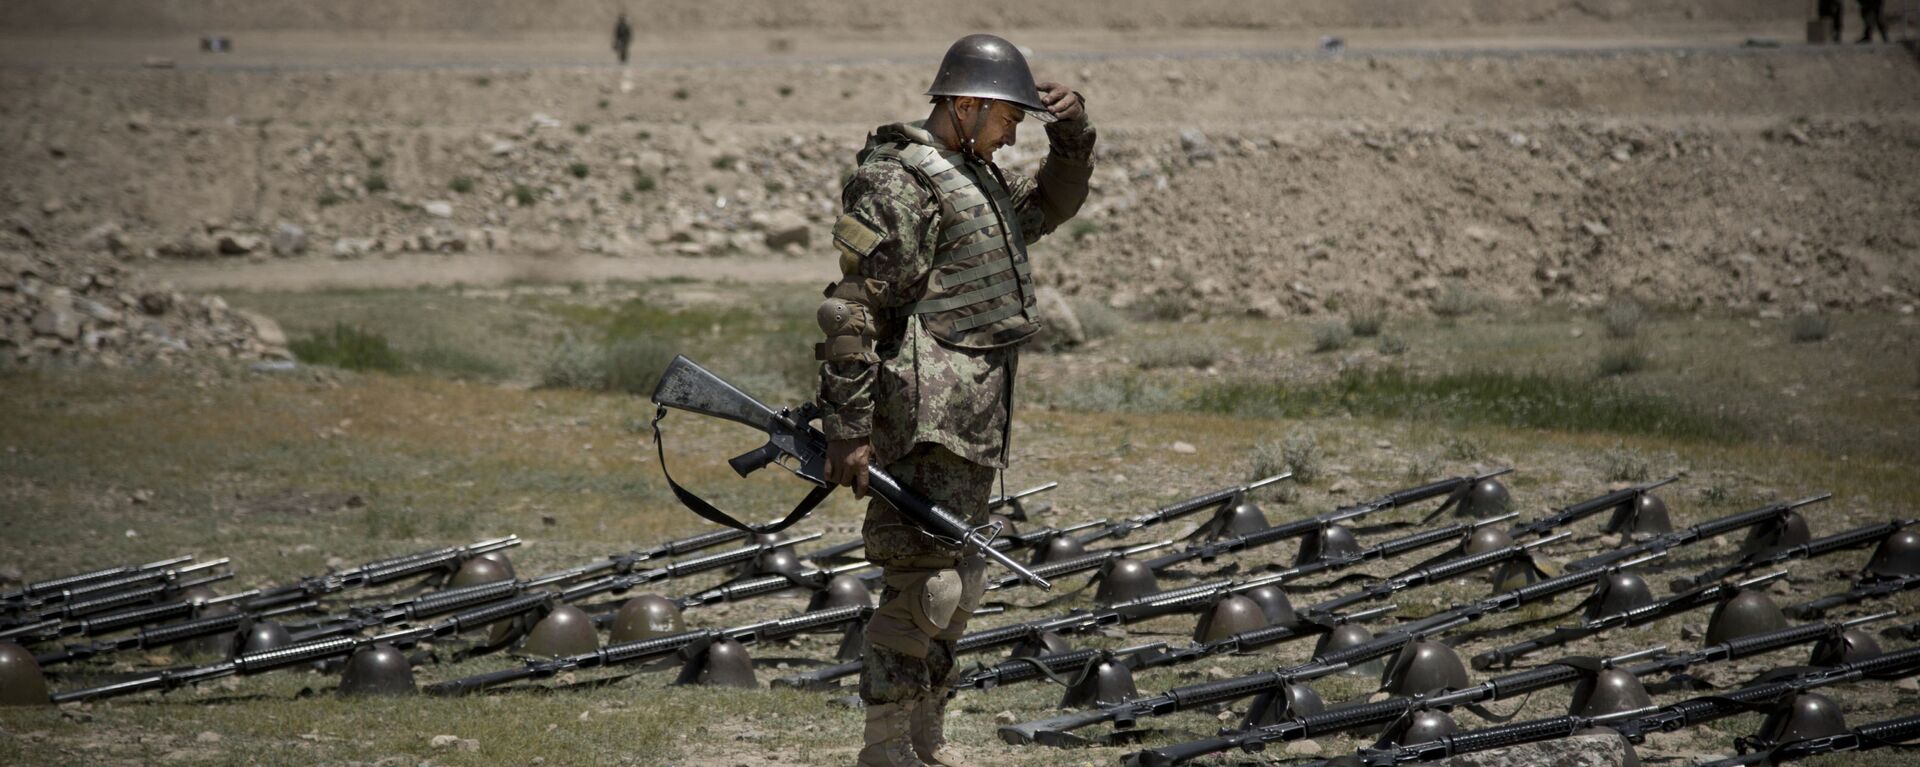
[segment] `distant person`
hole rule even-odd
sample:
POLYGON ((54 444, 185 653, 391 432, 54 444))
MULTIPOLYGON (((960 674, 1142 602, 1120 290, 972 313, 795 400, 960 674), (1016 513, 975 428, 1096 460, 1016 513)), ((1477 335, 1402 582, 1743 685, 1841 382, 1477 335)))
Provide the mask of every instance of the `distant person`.
POLYGON ((1844 40, 1842 28, 1844 15, 1843 0, 1819 0, 1817 8, 1817 15, 1821 21, 1830 23, 1832 29, 1827 41, 1837 43, 1844 40))
POLYGON ((620 62, 625 65, 628 61, 629 51, 632 38, 632 28, 625 13, 623 11, 618 17, 614 31, 613 46, 620 62))
POLYGON ((1859 6, 1864 28, 1862 37, 1858 39, 1856 43, 1867 43, 1871 42, 1874 29, 1878 28, 1882 42, 1889 42, 1887 29, 1882 15, 1884 0, 1859 0, 1859 6))

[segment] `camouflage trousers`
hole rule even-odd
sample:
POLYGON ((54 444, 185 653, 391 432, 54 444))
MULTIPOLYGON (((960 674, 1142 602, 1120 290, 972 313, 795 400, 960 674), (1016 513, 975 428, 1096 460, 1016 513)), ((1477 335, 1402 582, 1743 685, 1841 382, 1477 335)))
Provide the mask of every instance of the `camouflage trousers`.
MULTIPOLYGON (((977 557, 961 558, 959 550, 946 547, 920 533, 878 497, 869 507, 863 531, 869 560, 881 565, 885 584, 878 608, 864 630, 861 696, 870 705, 918 699, 946 686, 954 667, 953 642, 962 635, 984 592, 985 561, 977 557)), ((923 443, 885 469, 904 485, 971 521, 984 522, 994 469, 966 461, 943 447, 923 443)))

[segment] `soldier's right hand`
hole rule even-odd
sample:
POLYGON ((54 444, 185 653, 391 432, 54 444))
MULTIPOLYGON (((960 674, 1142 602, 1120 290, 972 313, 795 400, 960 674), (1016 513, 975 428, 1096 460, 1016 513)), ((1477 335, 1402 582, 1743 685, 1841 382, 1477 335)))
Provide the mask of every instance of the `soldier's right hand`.
POLYGON ((826 457, 826 474, 829 481, 837 485, 852 487, 855 497, 860 500, 866 497, 869 487, 868 469, 872 462, 873 454, 869 438, 861 438, 830 441, 826 457))

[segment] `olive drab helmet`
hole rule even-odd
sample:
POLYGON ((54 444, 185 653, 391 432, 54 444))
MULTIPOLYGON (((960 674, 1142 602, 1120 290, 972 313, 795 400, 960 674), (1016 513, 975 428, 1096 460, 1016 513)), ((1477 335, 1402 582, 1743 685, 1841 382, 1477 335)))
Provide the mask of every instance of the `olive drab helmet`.
POLYGON ((1750 528, 1739 550, 1739 555, 1744 556, 1783 547, 1795 546, 1806 543, 1811 539, 1810 528, 1805 518, 1797 512, 1790 511, 1772 523, 1756 525, 1750 528))
POLYGON ((1489 525, 1474 530, 1467 541, 1466 554, 1470 556, 1477 555, 1510 547, 1515 543, 1510 534, 1497 526, 1489 525))
POLYGON ((20 645, 12 642, 0 642, 0 706, 28 706, 51 705, 50 694, 43 672, 32 654, 20 645))
POLYGON ((1381 690, 1396 696, 1424 695, 1443 689, 1462 689, 1470 684, 1465 666, 1457 653, 1451 647, 1437 641, 1419 640, 1404 645, 1394 656, 1382 675, 1381 690))
POLYGON ((1088 662, 1079 675, 1067 688, 1059 704, 1060 708, 1076 708, 1114 705, 1135 699, 1139 695, 1131 669, 1125 663, 1117 661, 1108 653, 1103 653, 1088 662))
POLYGON ((1278 691, 1270 690, 1259 694, 1250 706, 1246 721, 1248 727, 1261 727, 1277 723, 1283 720, 1322 713, 1326 708, 1323 698, 1310 686, 1303 684, 1288 684, 1278 691))
POLYGON ((1881 540, 1863 570, 1864 574, 1880 577, 1895 577, 1920 574, 1920 531, 1905 529, 1894 532, 1881 540))
MULTIPOLYGON (((1349 623, 1336 626, 1320 636, 1312 653, 1313 657, 1319 657, 1331 652, 1342 650, 1371 641, 1374 637, 1367 629, 1356 624, 1349 623)), ((1383 664, 1380 659, 1376 658, 1357 665, 1351 666, 1339 673, 1354 676, 1376 676, 1382 673, 1383 664)))
POLYGON ((1244 592, 1246 596, 1260 606, 1265 617, 1267 625, 1293 627, 1299 625, 1299 619, 1289 599, 1283 590, 1273 585, 1263 585, 1244 592))
POLYGON ((1159 588, 1155 574, 1143 563, 1125 558, 1119 558, 1109 562, 1103 567, 1094 599, 1096 604, 1109 605, 1132 600, 1158 592, 1159 588))
POLYGON ((599 647, 598 637, 595 631, 592 618, 579 608, 569 605, 559 605, 554 608, 528 631, 521 648, 523 654, 553 658, 591 652, 599 647))
POLYGON ((1195 642, 1211 642, 1246 631, 1263 628, 1267 625, 1266 615, 1259 604, 1244 595, 1232 594, 1217 599, 1210 608, 1201 615, 1193 634, 1195 642))
POLYGON ((1049 537, 1044 543, 1036 547, 1033 555, 1028 565, 1038 565, 1067 560, 1085 553, 1084 545, 1070 535, 1061 534, 1049 537))
POLYGON ((1644 492, 1630 502, 1617 507, 1602 531, 1609 533, 1642 534, 1658 534, 1671 532, 1673 528, 1667 506, 1660 498, 1650 492, 1644 492))
POLYGON ((931 85, 924 95, 936 98, 969 97, 992 99, 1009 102, 1041 120, 1051 122, 1053 118, 1039 98, 1035 81, 1024 55, 1008 40, 989 34, 973 34, 962 38, 950 46, 931 85))
POLYGON ((1785 628, 1788 623, 1782 611, 1773 600, 1759 589, 1741 589, 1736 594, 1717 605, 1710 618, 1705 640, 1706 645, 1717 644, 1741 637, 1785 628))
POLYGON ((1818 693, 1804 692, 1784 701, 1773 709, 1764 720, 1757 734, 1758 740, 1770 744, 1779 744, 1844 734, 1850 732, 1840 707, 1832 699, 1818 693))
POLYGON ((1224 506, 1197 531, 1195 535, 1208 540, 1237 537, 1252 534, 1269 528, 1270 524, 1258 504, 1242 493, 1224 506))
POLYGON ((723 637, 713 641, 692 654, 674 684, 693 684, 753 689, 759 686, 752 661, 745 647, 732 638, 723 637))
POLYGON ((1460 728, 1449 714, 1440 710, 1420 709, 1398 719, 1384 730, 1376 745, 1398 745, 1426 743, 1460 732, 1460 728))
POLYGON ((1466 494, 1455 508, 1454 513, 1459 516, 1470 517, 1482 517, 1497 516, 1506 512, 1511 503, 1511 497, 1504 485, 1496 479, 1489 478, 1476 483, 1466 494))
MULTIPOLYGON (((227 656, 233 653, 237 631, 221 633, 180 642, 174 646, 177 653, 186 656, 227 656)), ((196 603, 195 618, 207 618, 231 615, 239 610, 231 603, 204 604, 216 596, 212 590, 205 587, 193 587, 180 593, 180 600, 196 603)))
POLYGON ((473 586, 514 579, 509 567, 494 559, 483 556, 467 560, 446 584, 450 588, 457 588, 473 586))
POLYGON ((1334 524, 1324 526, 1315 532, 1303 537, 1293 564, 1297 567, 1317 563, 1329 558, 1348 557, 1360 551, 1360 547, 1352 531, 1344 526, 1334 524))
POLYGON ((627 600, 617 611, 611 628, 609 642, 621 643, 680 633, 686 630, 681 610, 674 602, 658 595, 644 594, 627 600))
POLYGON ((821 590, 814 592, 806 610, 811 611, 859 606, 873 606, 874 598, 870 588, 857 576, 843 573, 835 576, 821 590))
POLYGON ((1636 607, 1652 603, 1655 599, 1652 589, 1640 574, 1624 571, 1617 571, 1602 580, 1582 617, 1588 620, 1623 612, 1636 607))
POLYGON ((356 650, 346 664, 337 693, 343 697, 378 695, 408 695, 417 691, 410 663, 404 654, 388 644, 377 643, 356 650))
POLYGON ((1013 647, 1009 654, 1009 658, 1033 658, 1070 651, 1073 647, 1061 634, 1051 631, 1042 631, 1029 634, 1013 647))
POLYGON ((1831 666, 1867 660, 1883 654, 1883 649, 1877 640, 1867 632, 1853 627, 1825 637, 1816 644, 1811 653, 1809 664, 1816 666, 1831 666))
POLYGON ((476 556, 475 558, 488 560, 500 566, 506 574, 506 579, 512 579, 517 577, 515 569, 505 552, 496 550, 485 552, 476 556))
POLYGON ((1515 589, 1555 576, 1557 568, 1536 559, 1530 554, 1524 554, 1516 558, 1503 563, 1494 570, 1490 578, 1493 593, 1498 593, 1515 589))
POLYGON ((796 553, 786 546, 769 550, 760 554, 750 563, 744 566, 744 575, 752 577, 770 575, 778 575, 788 577, 796 576, 807 568, 796 553))
POLYGON ((255 621, 240 636, 236 654, 249 654, 279 649, 293 644, 293 640, 289 631, 279 623, 271 621, 255 621))
POLYGON ((1596 717, 1644 708, 1652 705, 1652 699, 1642 682, 1635 675, 1619 669, 1607 668, 1581 679, 1575 686, 1569 708, 1569 715, 1588 717, 1596 717))

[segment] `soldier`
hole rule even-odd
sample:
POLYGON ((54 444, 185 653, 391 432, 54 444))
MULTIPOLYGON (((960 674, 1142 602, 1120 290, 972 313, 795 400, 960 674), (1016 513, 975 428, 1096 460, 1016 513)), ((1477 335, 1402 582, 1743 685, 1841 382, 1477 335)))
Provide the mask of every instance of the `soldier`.
POLYGON ((1842 0, 1818 0, 1817 7, 1817 14, 1820 19, 1831 24, 1831 34, 1827 41, 1834 43, 1840 43, 1844 41, 1842 28, 1843 24, 1844 9, 1842 5, 1842 0))
MULTIPOLYGON (((828 339, 818 346, 829 478, 865 497, 868 465, 881 464, 904 484, 974 523, 984 523, 994 473, 1006 466, 1017 346, 1040 329, 1027 247, 1076 214, 1087 194, 1095 134, 1079 94, 1053 82, 1036 84, 1022 54, 1005 39, 983 34, 964 37, 950 47, 928 92, 934 105, 925 121, 884 125, 870 135, 842 192, 844 212, 833 229, 843 280, 829 287, 818 317, 828 339), (1028 114, 1045 123, 1051 150, 1034 177, 1006 173, 992 163, 996 150, 1014 144, 1018 125, 1028 114)), ((857 763, 864 766, 958 765, 944 745, 943 723, 954 660, 953 648, 984 592, 984 563, 918 531, 877 497, 869 504, 863 530, 868 558, 885 568, 881 605, 866 629, 861 697, 867 706, 864 744, 857 763)))
POLYGON ((1859 0, 1859 6, 1864 28, 1862 37, 1858 39, 1856 43, 1870 43, 1875 29, 1879 30, 1882 42, 1888 42, 1888 33, 1883 17, 1884 0, 1859 0))
POLYGON ((626 15, 623 11, 618 17, 613 35, 613 47, 621 64, 627 64, 629 55, 629 49, 632 38, 632 28, 626 15))

